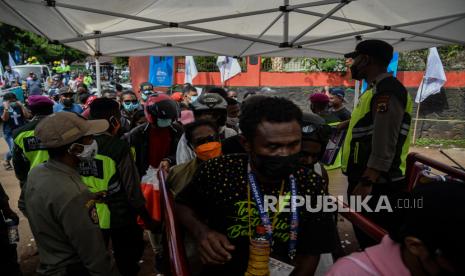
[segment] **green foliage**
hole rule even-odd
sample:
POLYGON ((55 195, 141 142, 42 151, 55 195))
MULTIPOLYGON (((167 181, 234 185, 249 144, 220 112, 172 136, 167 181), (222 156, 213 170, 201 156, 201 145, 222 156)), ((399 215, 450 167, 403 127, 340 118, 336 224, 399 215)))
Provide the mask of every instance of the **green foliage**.
POLYGON ((418 138, 415 145, 418 146, 438 146, 445 148, 457 147, 460 148, 465 148, 465 139, 459 139, 455 140, 449 139, 444 139, 424 138, 418 138))
POLYGON ((15 27, 6 24, 0 23, 0 58, 4 64, 7 64, 8 58, 8 52, 14 52, 15 49, 19 49, 23 60, 27 59, 27 57, 35 56, 40 63, 49 63, 57 60, 66 59, 71 63, 75 61, 84 59, 86 55, 79 51, 63 45, 50 43, 47 39, 30 32, 21 30, 15 27))
POLYGON ((118 67, 123 68, 125 68, 129 63, 129 57, 116 57, 112 58, 112 63, 118 67))

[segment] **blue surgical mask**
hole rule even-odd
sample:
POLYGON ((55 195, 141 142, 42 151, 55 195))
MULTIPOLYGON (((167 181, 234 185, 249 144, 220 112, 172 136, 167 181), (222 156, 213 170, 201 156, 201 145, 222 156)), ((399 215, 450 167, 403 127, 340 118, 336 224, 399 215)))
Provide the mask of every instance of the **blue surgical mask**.
POLYGON ((123 107, 126 111, 131 112, 139 108, 140 104, 139 103, 135 104, 131 103, 123 103, 123 107))
POLYGON ((158 118, 157 121, 157 126, 161 128, 165 128, 171 126, 172 122, 172 119, 164 119, 158 118))
POLYGON ((145 102, 148 98, 148 96, 147 95, 142 93, 141 97, 145 102))
POLYGON ((191 103, 195 102, 198 98, 200 96, 191 96, 190 99, 191 99, 191 103))

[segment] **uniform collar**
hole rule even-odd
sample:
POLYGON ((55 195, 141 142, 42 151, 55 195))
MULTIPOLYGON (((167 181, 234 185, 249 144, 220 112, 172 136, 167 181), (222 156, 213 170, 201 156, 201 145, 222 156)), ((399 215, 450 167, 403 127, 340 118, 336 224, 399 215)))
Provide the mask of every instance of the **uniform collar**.
POLYGON ((368 89, 373 89, 373 93, 375 94, 376 92, 376 88, 377 84, 378 84, 383 80, 389 77, 392 77, 392 74, 390 73, 385 72, 378 75, 373 82, 369 85, 368 89))
POLYGON ((55 169, 69 175, 75 175, 79 177, 78 169, 76 168, 71 167, 61 162, 57 161, 53 159, 49 159, 46 164, 46 166, 51 167, 49 168, 55 169))

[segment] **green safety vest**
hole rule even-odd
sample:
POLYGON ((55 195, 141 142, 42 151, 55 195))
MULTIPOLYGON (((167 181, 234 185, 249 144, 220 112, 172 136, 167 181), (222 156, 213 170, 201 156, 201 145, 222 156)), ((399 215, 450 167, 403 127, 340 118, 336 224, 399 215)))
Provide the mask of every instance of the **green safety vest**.
MULTIPOLYGON (((357 174, 361 175, 365 169, 371 152, 372 134, 373 131, 372 102, 375 96, 373 89, 369 89, 361 96, 357 105, 352 112, 351 118, 345 139, 342 151, 342 171, 347 174, 357 174)), ((398 138, 396 153, 389 172, 390 177, 394 178, 404 176, 406 168, 406 159, 409 149, 411 133, 410 127, 411 121, 411 116, 413 108, 413 101, 407 92, 406 108, 398 138)), ((396 96, 394 93, 392 96, 396 96)))
POLYGON ((29 131, 24 131, 20 133, 15 137, 14 142, 18 147, 20 147, 23 153, 26 157, 30 163, 30 170, 38 165, 43 163, 49 159, 48 151, 42 145, 37 137, 35 137, 35 130, 27 130, 29 131))
MULTIPOLYGON (((109 185, 112 179, 115 175, 117 171, 116 166, 116 162, 112 158, 99 154, 97 154, 93 160, 89 162, 81 162, 79 166, 79 170, 81 175, 81 179, 88 188, 92 193, 107 193, 108 191, 109 185)), ((99 225, 101 229, 110 229, 110 211, 108 205, 105 203, 96 203, 96 207, 97 213, 99 220, 99 225)))

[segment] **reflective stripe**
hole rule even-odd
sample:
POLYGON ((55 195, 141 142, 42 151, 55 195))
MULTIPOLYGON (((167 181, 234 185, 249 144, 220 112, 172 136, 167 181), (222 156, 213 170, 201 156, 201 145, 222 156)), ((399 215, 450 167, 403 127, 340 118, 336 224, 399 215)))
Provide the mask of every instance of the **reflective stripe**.
POLYGON ((368 131, 370 132, 362 133, 357 133, 352 135, 352 138, 360 138, 365 136, 372 135, 373 133, 373 131, 368 131))
POLYGON ((409 132, 410 131, 406 130, 402 129, 400 132, 401 135, 407 136, 409 132))
POLYGON ((363 127, 361 127, 353 128, 352 133, 363 132, 371 130, 373 130, 373 126, 374 127, 372 124, 371 126, 363 127))

